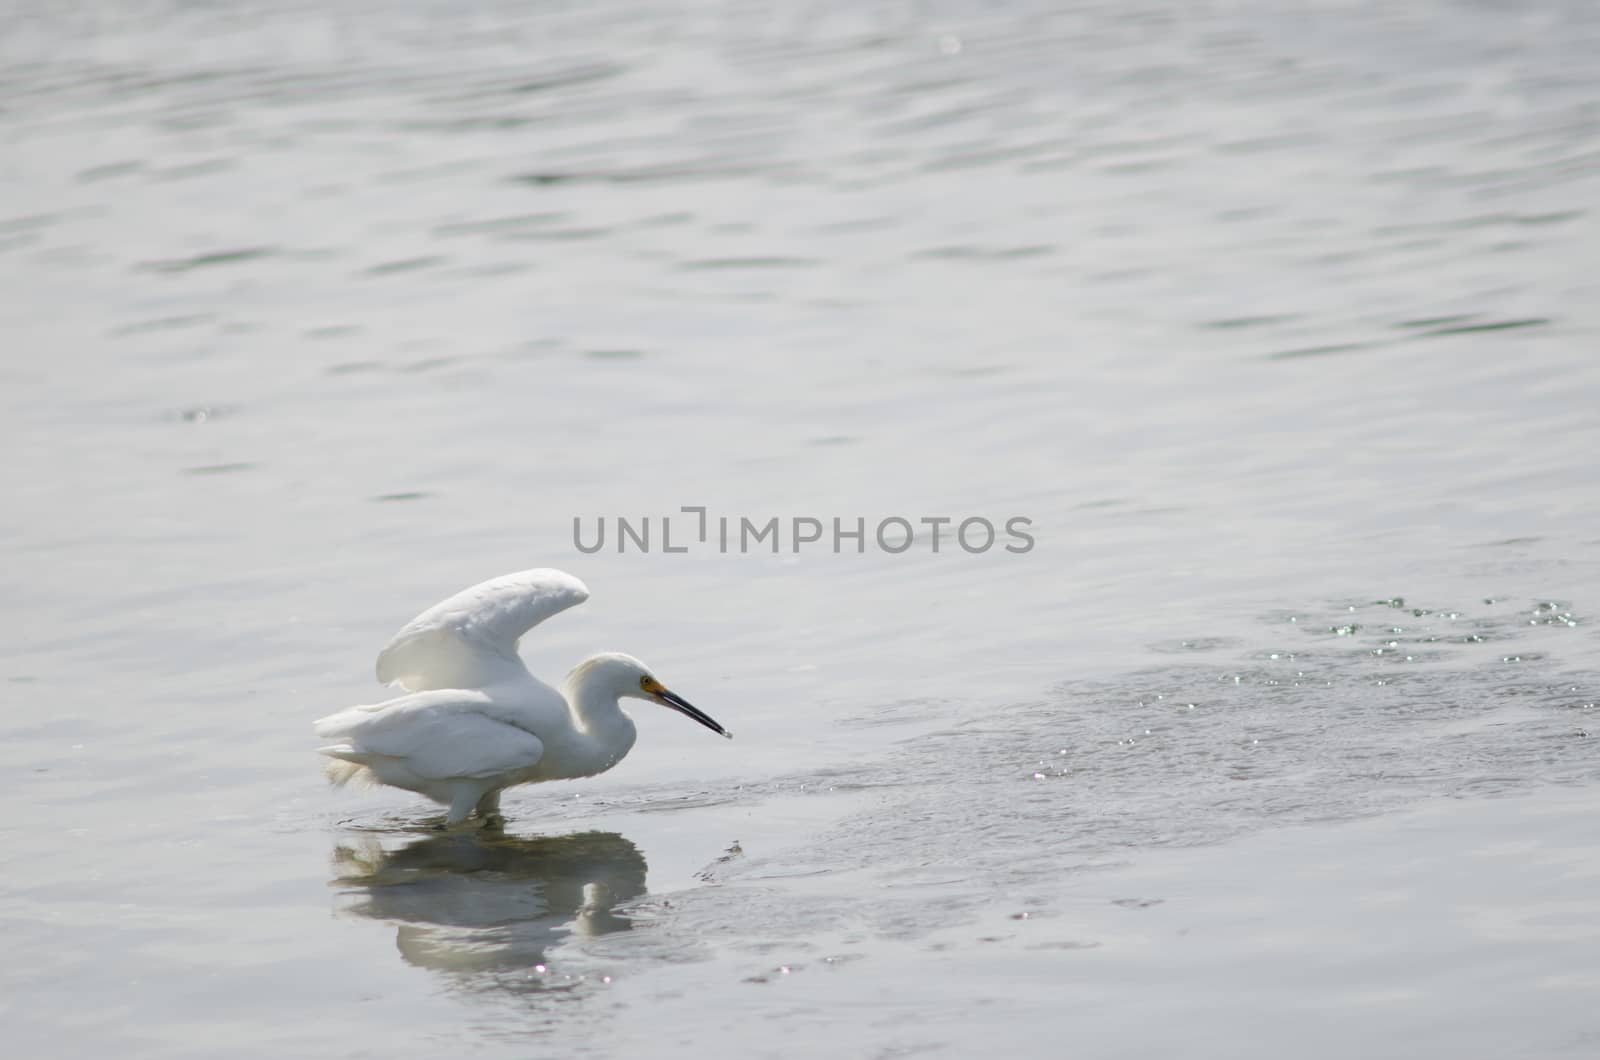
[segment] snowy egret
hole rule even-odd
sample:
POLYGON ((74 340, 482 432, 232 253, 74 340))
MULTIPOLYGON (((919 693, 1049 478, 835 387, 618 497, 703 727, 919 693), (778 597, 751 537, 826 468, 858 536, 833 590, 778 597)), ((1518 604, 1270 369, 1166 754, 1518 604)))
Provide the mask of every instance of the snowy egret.
POLYGON ((645 699, 668 707, 731 739, 720 724, 662 685, 641 661, 620 653, 604 653, 585 660, 568 675, 560 692, 532 676, 518 656, 518 639, 538 623, 589 598, 587 588, 575 577, 554 569, 532 569, 495 578, 464 590, 423 612, 398 632, 377 657, 377 678, 408 693, 381 703, 351 707, 313 723, 318 736, 333 741, 318 750, 331 759, 326 772, 335 785, 359 779, 416 792, 449 807, 447 824, 458 825, 475 811, 486 820, 498 817, 501 790, 518 784, 592 776, 610 769, 628 753, 636 739, 636 725, 618 704, 622 697, 645 699))

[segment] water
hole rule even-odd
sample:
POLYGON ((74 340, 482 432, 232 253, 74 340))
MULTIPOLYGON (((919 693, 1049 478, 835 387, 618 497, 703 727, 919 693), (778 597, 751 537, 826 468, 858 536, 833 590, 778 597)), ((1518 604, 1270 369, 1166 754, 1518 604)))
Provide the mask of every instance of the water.
POLYGON ((952 1055, 1073 1043, 1091 1055, 1464 1055, 1590 1056, 1596 1040, 1591 806, 1600 782, 1594 621, 1600 597, 1596 236, 1600 16, 1572 4, 879 5, 503 4, 7 6, 0 31, 0 430, 5 637, 0 1005, 17 1048, 54 1055, 359 1056, 466 1048, 488 1055, 952 1055), (506 837, 440 837, 408 796, 328 792, 311 757, 310 719, 373 696, 371 657, 421 607, 484 576, 543 563, 578 572, 595 595, 524 645, 535 672, 554 677, 590 650, 626 649, 739 734, 731 745, 663 712, 640 711, 640 748, 601 780, 509 796, 506 837), (1032 551, 908 550, 580 554, 571 520, 674 515, 687 504, 716 518, 1030 518, 1032 551))

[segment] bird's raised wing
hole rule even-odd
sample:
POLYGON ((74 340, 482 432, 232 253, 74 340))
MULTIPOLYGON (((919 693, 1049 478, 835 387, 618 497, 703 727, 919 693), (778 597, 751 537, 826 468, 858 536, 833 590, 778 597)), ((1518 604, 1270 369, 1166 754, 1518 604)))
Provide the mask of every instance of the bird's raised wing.
POLYGON ((538 623, 589 598, 588 590, 579 579, 558 570, 541 568, 500 576, 462 591, 424 611, 398 632, 378 655, 376 670, 378 681, 416 691, 433 689, 484 687, 513 668, 523 668, 516 652, 519 638, 538 623))
POLYGON ((536 765, 543 754, 543 742, 533 733, 493 717, 493 705, 487 696, 467 690, 444 690, 414 694, 382 704, 350 708, 315 722, 317 735, 335 742, 319 750, 332 757, 367 765, 379 758, 394 759, 415 775, 430 781, 497 776, 536 765))

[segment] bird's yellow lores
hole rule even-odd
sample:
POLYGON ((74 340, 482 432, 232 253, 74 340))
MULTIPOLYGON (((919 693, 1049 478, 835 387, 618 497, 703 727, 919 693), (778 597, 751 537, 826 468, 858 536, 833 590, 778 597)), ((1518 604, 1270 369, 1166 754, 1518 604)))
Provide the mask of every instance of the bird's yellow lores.
POLYGON ((575 577, 554 569, 536 569, 500 576, 467 589, 426 610, 401 629, 377 657, 377 678, 407 693, 380 703, 351 707, 314 722, 317 735, 331 742, 318 750, 331 759, 326 772, 336 785, 359 779, 416 792, 449 807, 447 822, 456 826, 475 812, 485 819, 498 818, 500 793, 513 785, 596 775, 611 768, 627 754, 636 740, 635 722, 620 708, 620 698, 633 697, 662 704, 731 739, 731 732, 660 683, 641 661, 620 653, 599 654, 582 662, 566 677, 559 692, 530 674, 517 653, 519 638, 540 622, 589 598, 587 588, 575 577))

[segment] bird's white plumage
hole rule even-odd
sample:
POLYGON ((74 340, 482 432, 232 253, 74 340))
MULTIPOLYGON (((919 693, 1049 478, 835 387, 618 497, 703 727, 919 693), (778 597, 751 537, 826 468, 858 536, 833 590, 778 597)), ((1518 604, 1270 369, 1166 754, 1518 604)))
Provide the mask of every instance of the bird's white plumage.
POLYGON ((517 653, 520 636, 545 619, 587 599, 588 591, 580 580, 555 569, 535 569, 498 577, 471 587, 424 611, 400 630, 378 656, 377 678, 409 692, 381 703, 348 708, 315 722, 316 733, 329 742, 318 750, 330 758, 329 777, 338 784, 358 777, 420 793, 449 806, 448 822, 459 823, 475 810, 486 816, 497 813, 500 790, 516 784, 593 775, 610 768, 630 751, 637 733, 633 722, 619 707, 619 698, 631 696, 664 704, 727 737, 726 729, 662 687, 638 660, 614 652, 591 657, 573 671, 559 692, 530 675, 517 653))
POLYGON ((480 691, 454 689, 419 693, 369 707, 355 707, 323 719, 314 725, 318 736, 340 742, 323 750, 330 756, 367 765, 382 777, 384 770, 397 767, 422 780, 436 782, 465 778, 478 779, 532 770, 543 755, 544 743, 533 733, 515 723, 520 719, 503 720, 495 715, 507 713, 488 695, 480 691))
POLYGON ((590 593, 580 580, 559 570, 539 568, 501 576, 470 587, 427 609, 402 628, 378 655, 376 670, 378 681, 416 691, 446 688, 476 688, 490 684, 504 675, 508 663, 526 672, 516 652, 519 638, 542 621, 586 600, 590 593))

